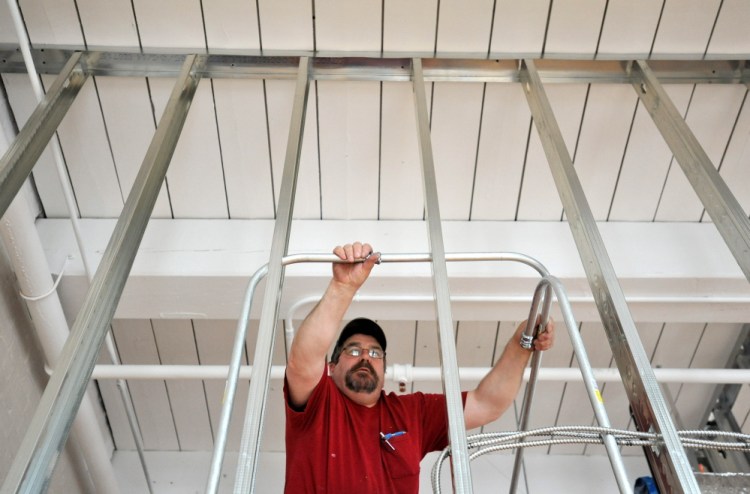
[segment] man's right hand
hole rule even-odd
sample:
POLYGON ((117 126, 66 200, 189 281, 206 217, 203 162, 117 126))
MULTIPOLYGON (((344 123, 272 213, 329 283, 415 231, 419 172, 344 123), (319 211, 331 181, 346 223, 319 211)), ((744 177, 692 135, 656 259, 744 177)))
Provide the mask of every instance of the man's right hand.
POLYGON ((380 253, 373 253, 373 248, 367 243, 354 242, 354 243, 336 247, 332 252, 346 262, 333 264, 333 281, 355 291, 356 292, 368 278, 373 267, 380 262, 380 253), (354 262, 364 259, 364 262, 354 262))

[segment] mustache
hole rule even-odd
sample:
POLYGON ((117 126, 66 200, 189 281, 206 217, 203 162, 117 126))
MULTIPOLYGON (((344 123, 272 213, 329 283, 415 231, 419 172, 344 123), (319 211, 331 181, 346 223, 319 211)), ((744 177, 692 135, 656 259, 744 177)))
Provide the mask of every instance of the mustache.
POLYGON ((375 374, 375 370, 373 366, 368 362, 364 360, 362 360, 351 368, 349 372, 354 373, 357 371, 362 368, 366 368, 370 373, 374 375, 375 374))

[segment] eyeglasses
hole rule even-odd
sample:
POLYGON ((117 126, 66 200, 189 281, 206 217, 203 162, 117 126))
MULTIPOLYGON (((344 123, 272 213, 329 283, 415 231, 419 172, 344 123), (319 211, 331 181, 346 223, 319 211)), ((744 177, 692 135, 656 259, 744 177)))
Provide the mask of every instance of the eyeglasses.
POLYGON ((373 347, 366 349, 359 346, 353 345, 345 347, 342 351, 343 353, 349 356, 357 358, 361 356, 366 352, 369 357, 373 359, 383 359, 385 356, 385 351, 378 347, 373 347))

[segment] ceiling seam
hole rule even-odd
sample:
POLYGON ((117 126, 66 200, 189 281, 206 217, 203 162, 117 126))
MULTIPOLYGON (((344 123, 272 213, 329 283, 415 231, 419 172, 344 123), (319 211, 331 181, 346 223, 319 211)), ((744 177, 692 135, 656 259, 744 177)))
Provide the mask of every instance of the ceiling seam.
MULTIPOLYGON (((383 137, 383 81, 379 81, 379 110, 378 141, 378 183, 377 198, 376 219, 381 220, 381 204, 382 182, 382 159, 383 137)), ((381 46, 381 54, 382 52, 382 44, 381 46)))
POLYGON ((271 134, 269 118, 269 111, 267 93, 267 79, 262 79, 262 84, 265 122, 266 126, 266 135, 270 181, 271 197, 271 205, 272 217, 276 219, 276 202, 274 181, 273 162, 273 157, 271 141, 271 134))
MULTIPOLYGON (((178 450, 182 452, 180 437, 175 418, 168 383, 164 379, 163 383, 171 418, 177 444, 178 450)), ((152 336, 152 340, 159 364, 160 365, 164 365, 160 354, 158 342, 156 336, 156 330, 152 319, 149 319, 149 325, 151 329, 152 336)))
POLYGON ((258 32, 259 47, 261 55, 263 55, 263 48, 261 20, 260 10, 259 5, 259 1, 255 0, 256 14, 256 20, 258 32))
POLYGON ((653 52, 658 35, 665 7, 666 0, 662 0, 662 4, 657 21, 648 55, 648 59, 651 59, 653 55, 653 52))
POLYGON ((544 33, 542 41, 542 45, 541 49, 540 58, 544 58, 545 53, 546 49, 546 45, 548 34, 549 29, 551 21, 551 17, 553 6, 554 0, 550 0, 548 7, 547 18, 546 20, 544 33))
POLYGON ((605 23, 607 15, 609 3, 609 0, 606 0, 602 17, 600 25, 599 32, 595 47, 594 58, 596 59, 598 55, 599 51, 600 44, 603 33, 605 23))
MULTIPOLYGON (((199 380, 203 390, 204 401, 208 422, 208 427, 213 445, 215 441, 215 435, 214 426, 211 417, 211 412, 209 404, 210 402, 206 387, 206 380, 199 380)), ((197 338, 194 319, 190 319, 190 325, 193 338, 193 342, 195 349, 197 364, 202 365, 200 354, 200 350, 197 338)))
MULTIPOLYGON (((741 116, 744 109, 748 94, 748 89, 746 89, 744 94, 737 113, 731 130, 723 150, 722 155, 719 162, 716 167, 717 168, 717 172, 721 172, 722 167, 728 151, 729 147, 733 140, 736 129, 741 116)), ((705 206, 700 216, 699 222, 703 222, 706 214, 705 206)))
MULTIPOLYGON (((656 223, 663 196, 666 189, 669 177, 674 164, 676 160, 674 154, 672 154, 667 171, 665 175, 661 190, 657 201, 655 210, 651 221, 656 223)), ((686 122, 690 109, 695 92, 696 86, 694 83, 693 85, 690 96, 684 115, 681 115, 682 119, 686 122)))
POLYGON ((612 210, 616 199, 620 181, 631 138, 633 129, 639 106, 639 99, 636 98, 630 124, 624 146, 617 175, 605 221, 610 221, 612 210))
POLYGON ((486 58, 489 59, 491 51, 492 41, 494 33, 494 28, 496 12, 497 0, 493 0, 493 4, 492 9, 490 20, 490 27, 489 38, 487 48, 486 58))
MULTIPOLYGON (((229 202, 229 195, 227 185, 225 164, 224 162, 220 126, 219 127, 218 110, 216 105, 215 88, 213 78, 209 78, 213 108, 214 122, 216 132, 219 156, 224 194, 226 213, 228 219, 232 218, 229 202)), ((199 0, 199 4, 203 31, 203 35, 205 47, 205 52, 209 54, 209 46, 206 25, 205 13, 204 11, 203 0, 199 0)))
POLYGON ((317 44, 316 21, 316 7, 315 0, 311 0, 312 10, 312 20, 311 18, 312 23, 313 45, 313 54, 317 54, 317 44))
POLYGON ((438 36, 439 32, 440 12, 440 0, 437 0, 436 11, 435 32, 434 39, 433 52, 433 56, 435 57, 437 56, 438 36))
MULTIPOLYGON (((315 95, 314 102, 316 129, 316 151, 318 175, 319 206, 319 219, 324 220, 323 198, 322 175, 321 154, 320 135, 319 98, 318 80, 314 80, 314 89, 315 95)), ((304 129, 301 130, 304 136, 304 129)))
POLYGON ((475 197, 475 192, 479 157, 483 124, 483 118, 484 112, 487 83, 483 83, 481 103, 480 108, 479 121, 476 144, 471 191, 469 199, 469 209, 468 220, 472 221, 473 208, 475 197))
POLYGON ((712 40, 719 17, 722 11, 723 5, 724 0, 720 0, 719 6, 715 15, 711 30, 709 34, 707 42, 701 58, 704 61, 712 40))
POLYGON ((519 219, 520 206, 526 169, 528 162, 528 157, 530 144, 531 134, 532 136, 534 122, 533 121, 533 117, 529 117, 529 122, 526 143, 522 168, 519 183, 519 187, 517 196, 515 212, 514 217, 514 221, 518 221, 519 219))
MULTIPOLYGON (((586 93, 584 98, 584 102, 579 123, 578 130, 574 147, 573 153, 571 159, 571 163, 575 170, 575 162, 580 141, 580 139, 584 123, 590 92, 591 87, 591 83, 588 83, 586 89, 586 93)), ((564 221, 565 214, 564 207, 560 215, 560 222, 564 221)))

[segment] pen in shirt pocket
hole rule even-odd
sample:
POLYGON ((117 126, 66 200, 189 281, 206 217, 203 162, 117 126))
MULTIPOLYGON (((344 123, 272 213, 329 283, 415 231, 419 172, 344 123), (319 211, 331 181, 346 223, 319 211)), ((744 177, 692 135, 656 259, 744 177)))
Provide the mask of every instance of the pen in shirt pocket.
POLYGON ((406 434, 406 431, 399 431, 391 433, 385 434, 381 432, 380 433, 381 440, 392 450, 390 451, 394 451, 397 449, 390 443, 390 439, 392 439, 396 437, 401 436, 406 434))

